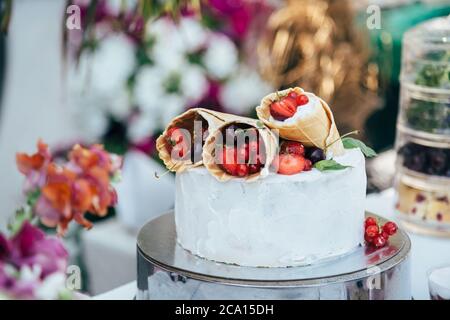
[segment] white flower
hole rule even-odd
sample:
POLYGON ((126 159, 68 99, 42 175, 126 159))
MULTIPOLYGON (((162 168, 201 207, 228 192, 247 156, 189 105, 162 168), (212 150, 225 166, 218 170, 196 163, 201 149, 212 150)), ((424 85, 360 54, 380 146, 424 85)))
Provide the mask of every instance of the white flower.
POLYGON ((154 21, 150 21, 147 25, 147 34, 154 39, 154 43, 149 53, 157 66, 172 71, 180 70, 185 61, 186 51, 186 47, 183 42, 181 35, 173 21, 168 18, 164 17, 154 21))
POLYGON ((118 90, 114 96, 110 98, 105 106, 106 108, 106 112, 112 115, 115 119, 120 120, 124 120, 130 115, 132 107, 128 91, 125 86, 122 90, 118 90))
POLYGON ((180 33, 183 43, 185 47, 188 52, 193 52, 199 49, 205 45, 207 38, 207 32, 204 27, 200 24, 198 20, 192 17, 186 17, 181 19, 178 28, 178 32, 180 33))
POLYGON ((35 291, 35 296, 37 299, 48 300, 53 300, 58 299, 60 292, 65 289, 66 274, 59 272, 58 273, 54 273, 47 276, 42 282, 35 291))
POLYGON ((128 137, 132 142, 137 143, 150 136, 154 134, 154 133, 158 128, 158 115, 154 113, 152 114, 148 112, 143 112, 135 117, 129 124, 127 133, 128 137))
POLYGON ((118 15, 122 12, 127 12, 135 8, 137 4, 137 0, 124 0, 126 1, 120 0, 107 0, 106 2, 107 8, 110 14, 117 16, 118 15))
POLYGON ((156 66, 146 66, 142 67, 136 77, 136 81, 134 87, 134 98, 136 103, 142 110, 150 112, 150 111, 154 111, 161 107, 160 102, 160 97, 165 94, 164 87, 164 79, 168 76, 168 72, 165 70, 156 66))
POLYGON ((126 36, 118 34, 114 34, 101 41, 98 47, 92 54, 91 71, 90 69, 91 80, 91 84, 94 90, 104 94, 111 94, 125 85, 128 78, 131 74, 135 65, 135 55, 134 46, 132 43, 126 36))
POLYGON ((219 102, 230 112, 240 114, 245 114, 258 105, 262 97, 269 93, 274 89, 269 84, 263 81, 255 71, 245 67, 241 67, 238 73, 230 78, 224 85, 219 95, 219 102))
POLYGON ((195 103, 202 99, 207 92, 208 88, 208 82, 206 77, 202 68, 191 64, 186 64, 182 69, 180 84, 180 88, 183 95, 186 98, 187 102, 195 103))
POLYGON ((160 113, 161 111, 160 127, 163 128, 176 116, 183 112, 187 107, 186 102, 183 98, 178 95, 171 94, 163 97, 164 102, 161 106, 160 113))
POLYGON ((203 61, 209 73, 215 78, 222 79, 227 77, 236 70, 238 63, 238 54, 237 49, 233 42, 230 39, 223 35, 215 35, 210 38, 210 41, 208 47, 203 57, 203 61))

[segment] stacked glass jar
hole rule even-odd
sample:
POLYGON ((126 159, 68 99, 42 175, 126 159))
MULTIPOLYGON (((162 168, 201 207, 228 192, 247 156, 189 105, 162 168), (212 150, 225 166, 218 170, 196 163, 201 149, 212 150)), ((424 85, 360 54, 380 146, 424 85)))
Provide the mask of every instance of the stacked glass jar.
POLYGON ((397 209, 403 222, 406 227, 415 231, 438 235, 450 235, 450 16, 430 20, 406 32, 403 39, 400 110, 397 123, 397 137, 396 141, 397 159, 397 167, 396 184, 398 200, 397 209))

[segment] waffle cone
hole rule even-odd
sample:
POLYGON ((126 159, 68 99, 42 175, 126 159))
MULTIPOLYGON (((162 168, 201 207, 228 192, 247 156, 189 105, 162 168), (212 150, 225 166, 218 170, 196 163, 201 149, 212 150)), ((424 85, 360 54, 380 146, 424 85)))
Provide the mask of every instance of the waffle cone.
POLYGON ((192 163, 191 159, 181 160, 173 159, 167 148, 166 134, 169 129, 176 126, 190 130, 192 130, 194 121, 200 117, 206 120, 208 124, 208 129, 209 135, 224 122, 214 115, 214 111, 201 108, 193 108, 174 118, 169 124, 164 131, 158 138, 156 142, 156 146, 159 156, 164 163, 167 169, 174 172, 181 172, 187 169, 199 166, 203 164, 202 160, 192 163))
POLYGON ((340 139, 340 135, 337 129, 332 111, 326 102, 319 98, 320 103, 322 108, 315 108, 314 112, 305 115, 292 123, 277 123, 271 119, 270 106, 273 102, 278 100, 280 96, 284 96, 295 90, 299 95, 305 91, 299 87, 295 87, 281 91, 277 93, 272 93, 263 98, 260 105, 256 109, 258 117, 269 128, 278 130, 280 138, 297 141, 308 147, 317 147, 327 151, 331 151, 335 156, 343 153, 344 149, 340 139))
POLYGON ((229 114, 225 114, 221 113, 220 117, 224 122, 213 132, 211 134, 206 141, 203 150, 203 158, 204 164, 208 171, 219 181, 227 181, 237 177, 230 175, 222 169, 220 165, 216 164, 215 157, 216 142, 219 135, 222 135, 222 132, 225 127, 232 124, 246 124, 257 129, 264 144, 265 159, 266 159, 265 165, 260 172, 245 177, 247 182, 251 182, 268 175, 270 166, 278 152, 278 140, 276 136, 269 128, 258 126, 258 120, 229 114))

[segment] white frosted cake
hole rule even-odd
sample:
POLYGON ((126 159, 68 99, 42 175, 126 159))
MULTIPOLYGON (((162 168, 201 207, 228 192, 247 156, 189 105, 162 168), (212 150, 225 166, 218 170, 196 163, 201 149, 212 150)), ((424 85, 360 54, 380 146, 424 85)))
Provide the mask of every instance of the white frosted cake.
POLYGON ((266 178, 248 184, 244 179, 235 179, 225 182, 219 182, 202 167, 187 170, 176 175, 176 197, 175 214, 178 242, 182 247, 199 256, 212 260, 246 266, 277 267, 295 266, 309 264, 322 259, 340 255, 350 252, 363 242, 363 231, 366 188, 365 159, 359 149, 351 149, 338 159, 340 163, 353 166, 344 170, 324 173, 314 169, 308 172, 290 176, 271 174, 266 178))
POLYGON ((374 152, 360 141, 339 135, 331 109, 322 99, 299 88, 293 88, 267 95, 256 109, 259 120, 199 108, 190 110, 172 120, 157 142, 158 153, 168 169, 176 172, 176 191, 175 220, 178 244, 193 254, 213 261, 252 267, 285 267, 309 265, 350 253, 364 242, 366 179, 364 156, 374 152))

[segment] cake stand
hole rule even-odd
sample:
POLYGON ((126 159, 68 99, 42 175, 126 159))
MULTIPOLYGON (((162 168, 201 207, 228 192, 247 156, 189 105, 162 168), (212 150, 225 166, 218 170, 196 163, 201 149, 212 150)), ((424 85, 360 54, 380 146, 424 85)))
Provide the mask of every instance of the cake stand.
MULTIPOLYGON (((359 299, 369 300, 388 299, 411 299, 410 276, 410 253, 411 241, 404 231, 400 230, 389 241, 385 247, 377 250, 363 246, 344 256, 308 266, 284 268, 264 268, 244 267, 214 262, 195 256, 177 245, 173 211, 160 217, 149 222, 140 230, 137 240, 137 253, 138 263, 137 272, 138 300, 182 299, 187 300, 220 299, 242 300, 261 299, 340 299, 344 300, 359 299)), ((377 217, 383 223, 384 219, 377 217)), ((365 213, 371 216, 376 215, 365 213)))

